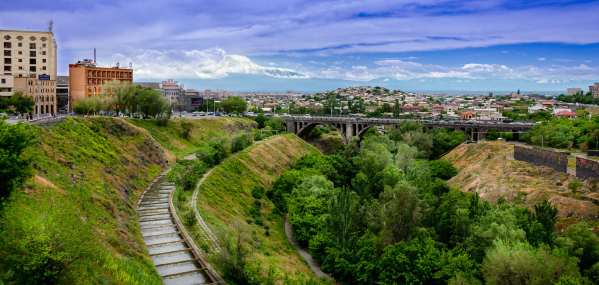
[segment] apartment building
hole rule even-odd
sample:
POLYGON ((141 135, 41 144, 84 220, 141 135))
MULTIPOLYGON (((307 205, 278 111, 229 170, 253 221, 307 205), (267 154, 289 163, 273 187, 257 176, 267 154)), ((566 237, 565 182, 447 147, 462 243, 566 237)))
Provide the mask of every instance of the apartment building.
POLYGON ((589 90, 591 94, 595 97, 599 97, 599 82, 593 85, 589 86, 589 90))
POLYGON ((35 103, 34 110, 34 115, 54 114, 57 110, 56 105, 56 101, 57 47, 52 31, 34 31, 0 30, 1 51, 0 56, 0 96, 12 96, 15 91, 23 92, 27 96, 33 97, 35 103))
POLYGON ((94 96, 98 96, 103 94, 102 86, 107 83, 113 81, 117 81, 131 83, 133 82, 133 70, 129 68, 113 67, 98 67, 94 61, 87 59, 73 64, 69 64, 69 107, 71 111, 74 103, 81 99, 94 96))

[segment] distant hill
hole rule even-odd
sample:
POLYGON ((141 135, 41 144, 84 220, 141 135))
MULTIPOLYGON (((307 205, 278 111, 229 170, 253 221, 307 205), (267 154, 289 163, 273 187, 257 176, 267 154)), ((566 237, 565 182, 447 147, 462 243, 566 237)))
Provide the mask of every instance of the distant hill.
POLYGON ((592 196, 596 194, 592 190, 593 186, 589 183, 581 183, 576 191, 570 190, 582 181, 576 178, 549 168, 536 166, 526 162, 513 160, 513 145, 505 142, 483 142, 476 144, 462 144, 443 157, 452 162, 459 170, 459 174, 449 181, 450 185, 467 192, 476 192, 485 200, 494 202, 501 198, 514 202, 531 206, 545 199, 558 208, 560 218, 565 219, 569 218, 576 219, 593 219, 599 217, 599 206, 593 203, 592 196))

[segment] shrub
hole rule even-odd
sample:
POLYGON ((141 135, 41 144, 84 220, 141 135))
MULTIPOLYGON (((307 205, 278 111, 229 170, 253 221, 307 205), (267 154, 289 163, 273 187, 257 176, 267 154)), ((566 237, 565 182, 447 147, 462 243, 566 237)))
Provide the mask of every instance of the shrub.
POLYGON ((429 162, 429 165, 431 172, 432 177, 437 177, 446 180, 450 179, 458 173, 457 169, 454 167, 452 163, 446 160, 439 159, 441 160, 434 160, 429 162))
POLYGON ((244 149, 253 143, 253 141, 252 137, 248 134, 243 134, 236 137, 232 140, 231 147, 231 152, 235 153, 244 149))

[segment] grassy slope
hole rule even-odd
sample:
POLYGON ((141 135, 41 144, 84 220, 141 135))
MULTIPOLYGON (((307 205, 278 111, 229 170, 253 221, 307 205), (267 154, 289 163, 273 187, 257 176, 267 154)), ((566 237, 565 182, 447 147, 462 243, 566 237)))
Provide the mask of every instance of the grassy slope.
POLYGON ((525 162, 513 160, 513 145, 503 142, 485 142, 477 144, 462 144, 444 157, 450 161, 460 170, 459 174, 450 180, 450 185, 469 192, 477 192, 483 198, 490 201, 495 201, 501 197, 511 201, 520 202, 530 206, 544 199, 548 199, 553 205, 557 207, 562 218, 570 217, 577 218, 591 218, 599 216, 599 207, 584 197, 590 192, 589 184, 583 185, 575 194, 568 188, 568 184, 577 178, 558 172, 546 167, 539 167, 525 162))
POLYGON ((264 271, 272 269, 289 278, 309 278, 313 275, 308 267, 288 242, 284 232, 282 216, 273 213, 274 206, 267 198, 263 198, 262 216, 265 224, 269 226, 269 236, 265 236, 265 227, 249 223, 249 211, 253 204, 253 199, 251 191, 255 185, 260 185, 268 189, 275 179, 296 160, 308 153, 317 151, 315 148, 293 135, 282 135, 273 137, 249 148, 227 159, 218 166, 214 170, 202 185, 198 203, 202 214, 204 218, 216 234, 221 237, 236 237, 238 230, 245 234, 247 244, 251 249, 251 258, 259 262, 264 271))
POLYGON ((160 280, 146 252, 138 225, 134 206, 143 190, 164 166, 165 158, 163 150, 148 135, 123 120, 106 118, 84 119, 70 118, 51 127, 40 127, 40 145, 29 150, 34 157, 34 178, 28 182, 25 190, 15 194, 5 210, 5 214, 21 224, 25 231, 34 232, 36 237, 48 234, 51 238, 61 232, 73 233, 69 236, 57 236, 65 241, 65 246, 72 247, 84 242, 94 252, 85 254, 64 272, 61 284, 98 284, 102 283, 133 284, 159 284, 160 280), (66 241, 74 235, 81 240, 70 243, 66 241))
POLYGON ((255 126, 255 122, 247 119, 239 118, 219 117, 221 118, 207 118, 186 120, 192 124, 193 128, 189 139, 185 139, 181 137, 182 130, 181 125, 182 119, 174 119, 169 121, 168 126, 158 126, 151 121, 130 119, 130 122, 149 131, 154 138, 165 148, 172 152, 176 157, 180 158, 186 155, 194 152, 198 150, 199 146, 207 141, 220 137, 224 137, 242 129, 249 129, 255 126))
POLYGON ((134 209, 139 197, 150 181, 164 169, 166 160, 172 160, 173 154, 180 156, 193 152, 201 144, 216 137, 224 137, 240 129, 246 129, 254 124, 251 120, 226 118, 191 121, 193 128, 190 139, 182 139, 181 134, 181 120, 172 120, 167 127, 157 126, 153 121, 130 120, 107 118, 69 118, 63 122, 47 127, 35 127, 40 131, 40 144, 29 151, 35 157, 34 168, 35 175, 27 184, 25 191, 19 191, 6 206, 3 215, 12 221, 12 226, 18 232, 26 232, 40 240, 57 239, 75 254, 80 250, 71 245, 86 245, 81 250, 83 255, 66 270, 60 283, 67 284, 160 284, 161 282, 145 249, 134 209), (93 252, 83 252, 85 248, 90 248, 93 252))

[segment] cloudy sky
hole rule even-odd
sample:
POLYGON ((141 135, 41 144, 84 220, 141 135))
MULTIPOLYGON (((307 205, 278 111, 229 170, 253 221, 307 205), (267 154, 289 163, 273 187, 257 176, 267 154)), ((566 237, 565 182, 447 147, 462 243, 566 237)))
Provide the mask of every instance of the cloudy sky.
POLYGON ((50 20, 54 20, 54 31, 59 47, 59 73, 66 74, 68 64, 82 58, 91 58, 94 46, 98 51, 98 63, 105 65, 133 63, 135 80, 152 81, 173 78, 185 83, 186 87, 237 90, 279 91, 284 90, 313 91, 352 85, 380 85, 407 90, 448 90, 507 91, 516 89, 541 91, 560 90, 570 86, 585 87, 599 78, 599 1, 549 0, 529 0, 525 1, 487 0, 458 1, 450 0, 321 0, 317 1, 295 0, 225 0, 215 1, 193 0, 51 0, 0 0, 0 29, 22 29, 45 30, 50 20))

